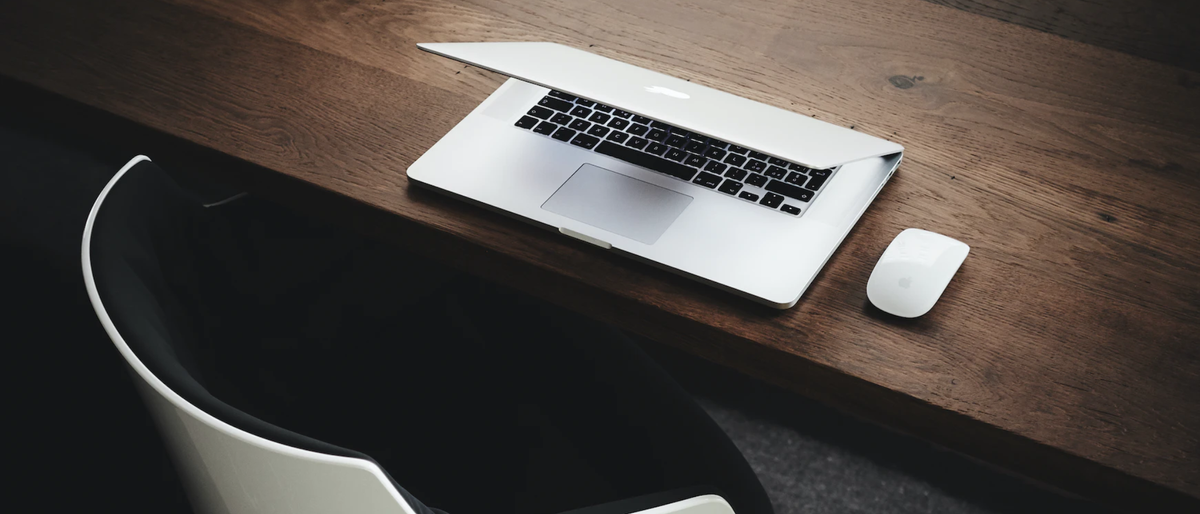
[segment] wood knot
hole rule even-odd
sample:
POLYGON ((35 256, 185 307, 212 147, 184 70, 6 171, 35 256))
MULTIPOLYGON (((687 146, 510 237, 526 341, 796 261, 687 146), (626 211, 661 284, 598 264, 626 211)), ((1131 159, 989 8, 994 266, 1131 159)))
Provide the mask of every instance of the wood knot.
POLYGON ((888 81, 895 87, 902 89, 909 89, 915 85, 913 81, 909 77, 900 75, 896 75, 888 78, 888 81))
POLYGON ((896 75, 888 78, 888 81, 895 87, 902 89, 908 89, 914 87, 918 81, 922 81, 925 77, 921 76, 916 76, 910 77, 902 75, 896 75))
POLYGON ((1112 223, 1116 222, 1117 219, 1113 216, 1109 214, 1105 213, 1098 213, 1100 218, 1101 219, 1106 222, 1112 223))

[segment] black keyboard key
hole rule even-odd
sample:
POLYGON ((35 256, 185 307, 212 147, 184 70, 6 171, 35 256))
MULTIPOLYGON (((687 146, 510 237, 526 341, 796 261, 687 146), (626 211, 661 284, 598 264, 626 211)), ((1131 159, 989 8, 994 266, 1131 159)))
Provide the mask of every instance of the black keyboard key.
POLYGON ((745 163, 746 159, 744 156, 732 153, 730 153, 725 157, 724 162, 734 166, 740 166, 745 163))
POLYGON ((808 177, 800 173, 794 172, 790 172, 785 179, 787 183, 799 186, 803 186, 808 179, 808 177))
POLYGON ((807 184, 804 185, 804 187, 810 190, 815 191, 817 190, 826 182, 827 178, 821 177, 812 177, 807 184))
POLYGON ((633 124, 629 127, 627 131, 631 134, 637 136, 642 136, 646 134, 648 127, 644 125, 633 124))
POLYGON ((576 117, 585 119, 592 114, 592 110, 582 106, 577 106, 572 110, 570 112, 571 115, 576 117))
POLYGON ((778 179, 782 179, 786 176, 787 172, 784 168, 777 166, 772 165, 763 173, 766 175, 773 178, 778 179))
POLYGON ((801 209, 797 207, 790 205, 784 204, 780 209, 782 211, 789 214, 796 215, 800 215, 801 209))
POLYGON ((673 127, 665 123, 657 121, 650 121, 650 126, 653 128, 657 128, 663 130, 669 130, 673 127))
POLYGON ((597 104, 595 107, 595 110, 606 113, 611 113, 614 109, 610 106, 605 105, 601 104, 597 104))
POLYGON ((681 164, 643 153, 633 149, 605 141, 596 147, 596 152, 623 160, 632 164, 640 166, 684 180, 691 180, 697 171, 681 164))
POLYGON ((533 106, 528 112, 527 114, 543 120, 549 119, 555 112, 550 109, 545 107, 539 106, 533 106))
POLYGON ((537 133, 545 135, 549 135, 553 133, 558 127, 558 126, 552 123, 543 121, 532 130, 537 133))
POLYGON ((588 100, 580 98, 575 101, 576 104, 581 105, 585 107, 589 107, 589 108, 596 104, 595 103, 595 102, 588 100))
POLYGON ((571 144, 585 148, 590 149, 594 148, 600 141, 600 139, 586 134, 580 134, 571 140, 571 144))
POLYGON ((728 143, 714 139, 710 141, 710 146, 715 148, 724 149, 728 148, 728 143))
POLYGON ((630 118, 631 114, 631 113, 619 109, 615 109, 613 113, 614 116, 620 118, 626 119, 630 118))
POLYGON ((744 184, 732 179, 726 179, 719 188, 719 191, 723 192, 728 194, 735 195, 740 191, 744 184))
POLYGON ((832 170, 826 169, 811 169, 808 173, 810 176, 818 178, 826 178, 830 176, 832 170))
POLYGON ((688 154, 682 150, 677 148, 670 148, 664 155, 665 158, 675 161, 682 161, 686 158, 688 154))
MULTIPOLYGON (((745 170, 737 168, 730 168, 728 172, 724 174, 726 177, 741 181, 746 178, 747 173, 745 170)), ((759 174, 755 176, 760 176, 759 174)))
POLYGON ((563 92, 555 90, 550 90, 549 95, 569 102, 573 102, 578 99, 576 96, 563 92))
POLYGON ((726 151, 722 149, 718 148, 714 146, 710 146, 705 153, 706 157, 713 159, 722 159, 726 155, 726 151))
POLYGON ((707 146, 709 142, 709 138, 698 134, 692 133, 690 137, 692 141, 698 142, 706 146, 707 146))
POLYGON ((629 125, 629 121, 624 119, 614 117, 608 122, 608 126, 618 130, 621 130, 625 128, 629 125))
POLYGON ((669 147, 661 143, 657 142, 651 142, 646 148, 646 152, 659 156, 663 155, 664 151, 665 153, 669 147))
POLYGON ((580 131, 584 131, 588 129, 591 124, 585 120, 581 119, 577 119, 568 125, 568 127, 574 130, 580 131))
POLYGON ((648 140, 641 138, 637 137, 633 137, 625 144, 628 146, 640 150, 644 148, 647 144, 648 140))
POLYGON ((591 127, 587 132, 589 134, 598 137, 602 137, 606 136, 611 129, 598 124, 591 127))
POLYGON ((778 194, 768 192, 759 203, 762 205, 773 208, 777 207, 781 204, 784 199, 784 197, 778 194))
POLYGON ((560 141, 569 142, 577 133, 577 132, 568 128, 562 127, 557 130, 551 137, 560 141))
POLYGON ((746 182, 758 187, 762 187, 767 183, 769 179, 763 175, 755 174, 751 174, 746 178, 746 182))
POLYGON ((660 142, 667 138, 667 131, 660 129, 651 129, 646 136, 649 139, 660 142))
POLYGON ((687 157, 684 161, 684 164, 690 166, 698 168, 704 165, 706 161, 705 158, 698 155, 689 153, 687 157))
POLYGON ((689 131, 682 129, 673 127, 670 133, 680 135, 686 139, 690 137, 691 133, 689 131))
POLYGON ((570 123, 573 119, 570 115, 563 113, 557 113, 549 120, 552 122, 559 125, 566 125, 570 123))
POLYGON ((628 134, 623 132, 617 131, 613 131, 608 134, 607 140, 616 142, 617 143, 624 143, 629 136, 628 134))
POLYGON ((777 180, 771 180, 765 187, 766 190, 786 196, 801 201, 806 202, 812 199, 812 191, 777 180))
POLYGON ((786 166, 790 163, 782 159, 774 157, 769 157, 768 161, 770 164, 781 167, 786 166))
POLYGON ((516 122, 515 126, 525 129, 529 129, 535 127, 538 123, 538 119, 534 117, 526 115, 524 116, 516 122))
POLYGON ((750 158, 762 161, 766 161, 769 157, 767 155, 756 151, 750 151, 749 156, 750 158))
POLYGON ((692 181, 695 183, 710 188, 716 188, 722 179, 717 175, 705 172, 700 172, 698 176, 692 181))
POLYGON ((687 142, 687 138, 678 134, 673 133, 668 136, 666 140, 666 144, 673 147, 680 148, 684 146, 687 142))
POLYGON ((649 125, 652 120, 646 117, 634 114, 632 117, 633 122, 644 125, 649 125))
POLYGON ((803 173, 808 169, 803 166, 798 164, 792 163, 788 165, 789 170, 798 172, 803 173))
POLYGON ((565 112, 571 110, 573 104, 563 100, 546 96, 538 102, 538 105, 556 110, 556 111, 565 112))
POLYGON ((702 142, 694 140, 686 144, 685 149, 689 152, 698 154, 703 153, 706 147, 706 144, 702 142))
POLYGON ((601 124, 606 123, 611 117, 610 115, 602 112, 596 112, 589 117, 590 121, 601 124))
POLYGON ((740 198, 756 202, 760 197, 756 194, 752 193, 748 191, 743 191, 737 196, 740 198))
POLYGON ((766 167, 766 163, 758 160, 750 159, 743 167, 749 171, 757 173, 760 173, 764 171, 766 167))
POLYGON ((715 161, 710 161, 704 167, 705 171, 713 172, 714 173, 719 174, 723 173, 726 168, 726 165, 715 161))
POLYGON ((748 152, 748 149, 740 146, 734 145, 730 145, 728 149, 729 152, 737 154, 744 155, 748 152))

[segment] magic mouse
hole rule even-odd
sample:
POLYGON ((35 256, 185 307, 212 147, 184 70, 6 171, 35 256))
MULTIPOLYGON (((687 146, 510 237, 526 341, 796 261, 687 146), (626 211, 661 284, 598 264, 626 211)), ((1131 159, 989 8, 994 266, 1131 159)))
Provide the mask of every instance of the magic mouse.
POLYGON ((903 231, 891 242, 878 261, 867 283, 867 295, 872 304, 884 311, 900 317, 915 318, 925 314, 934 306, 970 251, 970 247, 962 242, 943 235, 920 229, 910 228, 903 231))

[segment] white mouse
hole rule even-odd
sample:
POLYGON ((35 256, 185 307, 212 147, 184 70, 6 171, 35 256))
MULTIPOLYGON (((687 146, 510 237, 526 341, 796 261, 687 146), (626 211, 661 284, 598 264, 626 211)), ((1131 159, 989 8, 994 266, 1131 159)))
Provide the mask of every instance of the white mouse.
POLYGON ((891 242, 878 261, 867 283, 867 296, 874 305, 884 311, 900 317, 911 318, 922 316, 933 307, 969 253, 970 247, 962 242, 943 235, 920 229, 910 228, 903 231, 891 242))

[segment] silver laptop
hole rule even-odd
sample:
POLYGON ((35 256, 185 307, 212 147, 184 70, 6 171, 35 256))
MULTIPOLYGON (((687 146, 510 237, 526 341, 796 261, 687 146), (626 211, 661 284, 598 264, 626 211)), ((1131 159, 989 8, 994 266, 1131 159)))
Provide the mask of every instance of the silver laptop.
POLYGON ((642 68, 554 43, 442 43, 418 45, 423 50, 511 77, 406 171, 412 181, 525 219, 606 250, 620 252, 779 309, 793 306, 900 163, 903 148, 898 144, 642 68))

